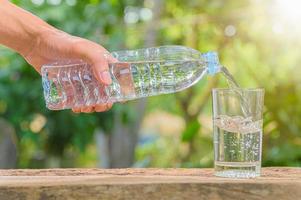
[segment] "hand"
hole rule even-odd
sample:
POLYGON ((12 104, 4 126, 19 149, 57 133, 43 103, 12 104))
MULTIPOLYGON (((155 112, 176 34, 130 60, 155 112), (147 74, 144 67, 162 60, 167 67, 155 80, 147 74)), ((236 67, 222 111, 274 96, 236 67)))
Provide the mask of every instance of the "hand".
MULTIPOLYGON (((114 62, 114 59, 110 56, 106 58, 104 55, 109 55, 105 49, 99 45, 88 40, 72 36, 56 29, 37 17, 26 11, 18 7, 6 0, 0 0, 0 43, 14 50, 19 53, 39 72, 40 72, 42 65, 68 59, 79 59, 83 60, 91 65, 95 76, 101 85, 102 84, 107 85, 111 83, 111 78, 108 71, 108 62, 114 62)), ((107 110, 111 108, 112 104, 104 104, 98 105, 73 109, 74 112, 91 112, 95 111, 99 112, 107 110)))
MULTIPOLYGON (((40 73, 41 65, 48 64, 59 60, 68 59, 81 59, 85 61, 91 65, 93 70, 94 75, 98 81, 102 84, 107 85, 111 84, 111 79, 110 75, 108 71, 108 63, 116 61, 111 57, 107 50, 101 46, 91 41, 70 35, 61 31, 55 29, 51 29, 41 33, 35 40, 32 49, 22 55, 27 61, 30 64, 40 73)), ((80 112, 88 113, 96 111, 97 112, 102 112, 108 110, 113 106, 110 102, 106 104, 100 104, 96 105, 77 108, 73 108, 72 110, 77 113, 80 112)))

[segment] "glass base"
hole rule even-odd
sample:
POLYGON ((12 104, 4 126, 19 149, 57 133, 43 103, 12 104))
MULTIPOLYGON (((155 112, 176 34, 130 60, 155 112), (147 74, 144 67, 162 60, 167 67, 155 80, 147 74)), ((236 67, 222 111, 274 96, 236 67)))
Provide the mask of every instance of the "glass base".
POLYGON ((260 175, 260 170, 261 166, 260 162, 215 162, 215 176, 233 178, 252 178, 259 177, 260 175))

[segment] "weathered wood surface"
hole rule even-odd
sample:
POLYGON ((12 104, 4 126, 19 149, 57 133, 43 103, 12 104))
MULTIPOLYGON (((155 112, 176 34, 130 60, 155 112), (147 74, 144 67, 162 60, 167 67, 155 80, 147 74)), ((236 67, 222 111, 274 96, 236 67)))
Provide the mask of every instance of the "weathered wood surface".
POLYGON ((50 200, 55 199, 74 200, 72 199, 97 200, 101 199, 108 200, 132 200, 141 199, 146 200, 150 199, 175 200, 195 199, 200 200, 258 200, 301 200, 301 168, 263 168, 261 177, 254 179, 233 179, 214 177, 212 169, 109 169, 105 170, 101 169, 61 169, 39 170, 0 170, 0 200, 50 200))

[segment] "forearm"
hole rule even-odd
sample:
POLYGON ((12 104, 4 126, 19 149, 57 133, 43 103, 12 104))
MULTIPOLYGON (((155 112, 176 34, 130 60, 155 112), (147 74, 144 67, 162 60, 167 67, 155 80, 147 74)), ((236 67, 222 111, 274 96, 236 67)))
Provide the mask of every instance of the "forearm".
POLYGON ((6 0, 0 0, 0 43, 14 50, 23 55, 26 55, 33 48, 42 32, 53 28, 49 25, 37 17, 26 11, 14 5, 6 0))

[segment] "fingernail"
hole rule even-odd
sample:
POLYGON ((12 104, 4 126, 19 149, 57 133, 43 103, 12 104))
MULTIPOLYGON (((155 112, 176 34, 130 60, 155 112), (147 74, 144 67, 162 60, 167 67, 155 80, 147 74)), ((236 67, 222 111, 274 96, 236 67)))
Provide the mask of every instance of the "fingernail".
POLYGON ((103 73, 102 71, 100 75, 102 80, 105 84, 111 84, 112 82, 110 74, 108 71, 103 71, 103 73))

